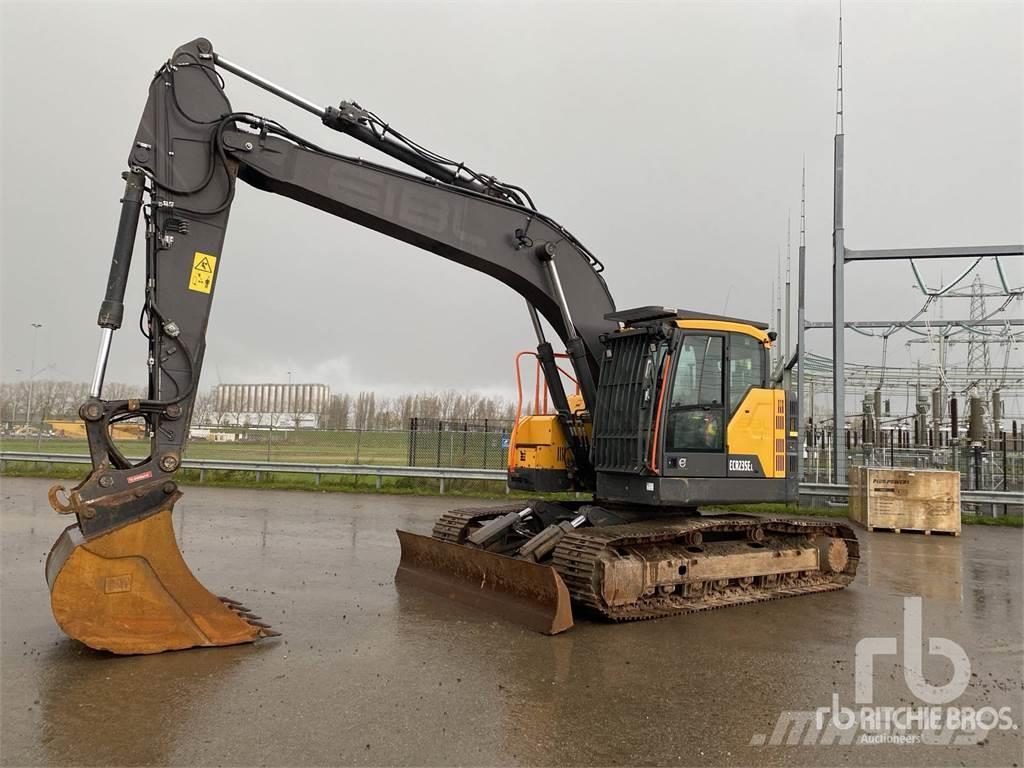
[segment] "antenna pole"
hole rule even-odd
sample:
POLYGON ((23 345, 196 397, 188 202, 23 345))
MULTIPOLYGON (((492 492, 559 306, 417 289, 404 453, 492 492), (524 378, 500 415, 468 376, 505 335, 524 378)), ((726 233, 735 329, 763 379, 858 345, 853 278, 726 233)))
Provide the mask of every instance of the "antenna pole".
MULTIPOLYGON (((797 421, 798 439, 797 462, 797 483, 804 482, 804 451, 806 443, 807 428, 804 399, 805 389, 805 265, 806 211, 805 207, 806 195, 806 165, 804 160, 802 167, 799 243, 798 247, 797 306, 797 342, 796 346, 797 362, 797 421)), ((810 417, 813 419, 813 410, 810 417)), ((799 492, 797 496, 799 504, 799 492)))
POLYGON ((788 365, 790 361, 791 346, 790 332, 791 334, 791 217, 790 212, 787 212, 787 252, 786 265, 785 296, 784 341, 784 348, 785 352, 784 356, 785 364, 788 365))
POLYGON ((783 310, 782 305, 782 282, 781 249, 777 247, 777 279, 775 283, 776 328, 779 335, 777 342, 777 351, 776 355, 777 359, 778 374, 780 378, 786 362, 784 355, 783 345, 785 342, 785 334, 782 323, 783 310))

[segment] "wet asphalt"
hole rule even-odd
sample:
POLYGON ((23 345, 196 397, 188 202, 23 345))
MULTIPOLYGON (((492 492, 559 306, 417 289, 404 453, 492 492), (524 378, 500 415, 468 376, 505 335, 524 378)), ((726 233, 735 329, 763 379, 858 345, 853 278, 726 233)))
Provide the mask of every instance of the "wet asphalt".
MULTIPOLYGON (((43 571, 45 555, 67 520, 52 513, 45 498, 49 481, 1 478, 0 761, 4 765, 995 765, 1024 765, 1022 570, 1024 538, 1020 529, 968 526, 960 538, 858 531, 863 556, 855 585, 843 591, 649 622, 615 625, 582 619, 566 634, 548 638, 404 585, 399 592, 393 578, 399 552, 395 527, 427 534, 435 517, 451 507, 475 505, 465 499, 189 488, 174 515, 180 545, 197 576, 213 591, 238 598, 285 634, 253 645, 127 658, 95 652, 63 636, 51 617, 43 571), (845 706, 854 700, 854 648, 863 637, 902 635, 904 596, 923 597, 923 637, 945 637, 964 647, 971 664, 970 685, 950 707, 1009 707, 1016 729, 989 731, 979 745, 771 744, 782 713, 830 706, 834 692, 845 706)), ((875 660, 873 705, 894 707, 918 703, 906 682, 900 654, 875 660)), ((938 686, 950 679, 950 663, 925 654, 924 676, 938 686)))

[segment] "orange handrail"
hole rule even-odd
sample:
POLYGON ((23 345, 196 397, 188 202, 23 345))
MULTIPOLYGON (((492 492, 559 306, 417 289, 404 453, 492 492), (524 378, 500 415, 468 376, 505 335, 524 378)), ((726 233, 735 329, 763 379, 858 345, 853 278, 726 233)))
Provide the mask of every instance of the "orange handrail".
MULTIPOLYGON (((536 362, 534 374, 535 378, 533 412, 537 415, 547 414, 549 390, 545 382, 543 386, 543 405, 541 393, 542 380, 540 362, 536 352, 526 350, 516 354, 514 363, 516 376, 517 400, 515 419, 509 442, 508 465, 510 470, 515 468, 515 455, 514 450, 518 428, 522 416, 523 392, 521 369, 521 357, 526 356, 533 356, 536 362)), ((575 384, 576 392, 579 395, 580 389, 578 380, 562 368, 556 365, 557 370, 575 384)), ((562 353, 555 353, 555 359, 569 359, 569 355, 562 353)))
MULTIPOLYGON (((515 356, 515 366, 517 393, 517 404, 514 423, 509 442, 508 451, 507 463, 509 470, 515 469, 515 452, 516 438, 521 415, 523 395, 520 366, 520 360, 525 355, 530 355, 536 358, 536 352, 522 351, 515 356)), ((535 381, 535 401, 537 395, 535 381)))
POLYGON ((671 354, 669 353, 665 356, 661 378, 661 390, 659 394, 654 426, 652 437, 652 441, 649 464, 652 471, 656 474, 661 474, 657 467, 656 458, 662 413, 662 408, 667 386, 667 379, 670 368, 671 354))

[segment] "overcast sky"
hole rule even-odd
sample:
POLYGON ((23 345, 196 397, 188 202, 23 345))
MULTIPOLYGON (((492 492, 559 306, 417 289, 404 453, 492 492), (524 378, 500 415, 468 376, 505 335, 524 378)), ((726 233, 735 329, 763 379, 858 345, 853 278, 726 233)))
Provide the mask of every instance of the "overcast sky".
MULTIPOLYGON (((807 165, 808 316, 825 320, 829 311, 832 165, 837 9, 834 2, 614 4, 575 3, 34 3, 2 2, 2 325, 2 379, 23 378, 32 354, 31 322, 42 323, 34 362, 49 377, 89 380, 99 335, 95 319, 109 264, 126 159, 153 71, 183 42, 206 35, 221 54, 321 104, 354 98, 430 148, 527 188, 540 208, 574 232, 606 265, 606 278, 619 308, 656 303, 767 319, 778 249, 785 255, 787 214, 793 221, 794 276, 802 157, 807 165)), ((375 388, 386 393, 448 386, 507 393, 514 352, 532 346, 531 327, 521 299, 496 281, 318 211, 240 184, 221 261, 202 384, 283 381, 328 383, 335 391, 375 388)), ((1018 243, 1024 239, 1024 134, 1022 96, 1024 3, 861 3, 845 4, 847 246, 855 248, 1018 243)), ((846 302, 850 319, 907 317, 922 303, 907 265, 849 267, 846 302)), ((270 116, 321 145, 353 155, 373 154, 352 139, 331 132, 307 114, 226 73, 232 106, 270 116)), ((143 260, 136 260, 125 327, 116 334, 108 381, 144 382, 146 351, 134 322, 141 304, 143 260)), ((929 346, 899 344, 890 347, 890 359, 934 361, 929 346)), ((933 285, 963 268, 955 262, 932 262, 925 273, 933 285)), ((851 359, 877 359, 879 344, 851 338, 851 359)), ((1010 280, 1024 283, 1024 259, 1007 259, 1010 280)), ((828 333, 810 336, 810 351, 830 354, 828 333)), ((945 317, 969 315, 967 302, 946 302, 945 317)))

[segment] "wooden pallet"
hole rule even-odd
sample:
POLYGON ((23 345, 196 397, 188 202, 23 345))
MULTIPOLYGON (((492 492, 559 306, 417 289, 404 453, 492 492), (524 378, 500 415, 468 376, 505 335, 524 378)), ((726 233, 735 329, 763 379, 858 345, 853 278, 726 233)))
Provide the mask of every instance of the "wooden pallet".
POLYGON ((917 533, 926 535, 930 535, 934 534, 939 535, 960 536, 960 531, 945 530, 937 529, 905 528, 875 526, 866 526, 867 530, 871 532, 879 531, 883 532, 904 533, 917 533))

